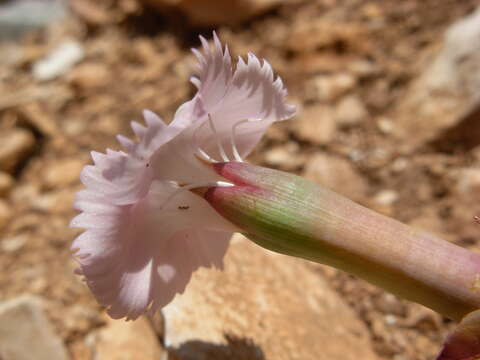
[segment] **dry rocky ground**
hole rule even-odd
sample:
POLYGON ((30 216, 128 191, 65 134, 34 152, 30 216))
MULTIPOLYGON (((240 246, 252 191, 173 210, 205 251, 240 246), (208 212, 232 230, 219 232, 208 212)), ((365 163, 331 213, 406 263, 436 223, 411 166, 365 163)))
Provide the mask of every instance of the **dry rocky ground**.
POLYGON ((190 2, 150 8, 134 0, 73 0, 74 14, 63 22, 29 34, 14 43, 0 42, 0 301, 0 359, 162 359, 169 352, 170 359, 375 359, 418 360, 433 359, 452 323, 421 306, 403 301, 351 276, 329 268, 268 253, 238 237, 227 255, 225 272, 199 271, 185 294, 165 311, 166 325, 159 316, 130 323, 108 320, 83 283, 72 273, 75 266, 68 247, 78 231, 68 228, 74 194, 79 188, 79 171, 89 160, 89 151, 115 147, 114 134, 130 134, 129 121, 140 120, 142 108, 152 109, 168 121, 177 107, 194 93, 187 80, 195 60, 188 48, 198 45, 197 33, 210 37, 214 20, 220 38, 228 43, 234 56, 252 52, 269 60, 289 88, 291 101, 299 105, 300 112, 294 120, 273 126, 250 159, 254 163, 294 172, 323 184, 372 209, 427 230, 474 251, 480 251, 480 229, 472 217, 480 212, 480 93, 480 46, 473 41, 480 36, 480 15, 452 29, 452 24, 473 13, 477 0, 292 0, 263 2, 256 11, 254 0, 245 18, 201 18, 202 27, 185 23, 184 14, 196 14, 190 2), (34 71, 36 64, 69 38, 83 49, 74 67, 48 80, 34 71), (21 342, 38 331, 43 334, 36 342, 21 342), (11 355, 22 348, 28 355, 11 355))

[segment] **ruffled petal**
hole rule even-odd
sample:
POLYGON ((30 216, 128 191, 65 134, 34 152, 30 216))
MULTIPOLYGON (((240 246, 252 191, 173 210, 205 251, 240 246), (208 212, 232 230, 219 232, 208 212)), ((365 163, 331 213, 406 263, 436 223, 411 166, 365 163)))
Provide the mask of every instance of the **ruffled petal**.
POLYGON ((248 54, 247 62, 239 58, 236 71, 232 73, 231 58, 227 47, 223 48, 215 32, 213 37, 214 45, 211 49, 205 39, 201 37, 203 51, 193 50, 198 60, 198 73, 191 80, 199 90, 193 99, 182 106, 177 113, 174 121, 190 123, 192 127, 199 130, 182 132, 180 136, 188 136, 187 146, 178 146, 179 140, 175 147, 176 153, 193 153, 192 144, 202 149, 214 159, 223 160, 217 142, 223 146, 225 153, 229 159, 233 159, 232 136, 235 135, 233 140, 241 156, 247 156, 262 137, 268 127, 275 121, 286 120, 295 114, 295 106, 284 103, 287 91, 279 77, 275 78, 270 64, 266 60, 260 61, 254 54, 248 54), (207 122, 210 118, 214 122, 215 132, 207 122), (240 125, 238 123, 245 120, 251 120, 240 125), (232 130, 236 125, 236 130, 234 134, 232 130), (194 132, 196 137, 191 137, 194 132))
POLYGON ((95 165, 85 166, 81 173, 80 178, 84 186, 99 198, 109 203, 113 204, 122 205, 135 203, 147 193, 152 180, 153 172, 148 163, 126 154, 122 152, 107 150, 107 154, 92 152, 92 157, 95 165))
MULTIPOLYGON (((295 106, 284 103, 287 91, 279 77, 275 78, 270 64, 264 60, 260 61, 256 56, 250 53, 247 58, 247 63, 240 57, 238 61, 236 71, 231 75, 231 60, 227 49, 223 50, 217 37, 214 32, 214 46, 211 50, 202 38, 203 48, 203 54, 195 53, 199 59, 199 73, 194 82, 198 88, 198 95, 207 114, 201 121, 207 121, 209 115, 214 122, 219 140, 223 145, 228 156, 232 157, 230 142, 231 144, 232 127, 240 121, 245 120, 254 120, 237 128, 235 141, 239 151, 244 157, 250 152, 263 135, 269 125, 275 121, 286 120, 295 114, 295 106), (257 120, 262 122, 254 125, 257 120)), ((220 157, 217 146, 212 139, 214 135, 208 126, 204 126, 198 133, 199 142, 205 151, 215 157, 220 157)))
POLYGON ((80 192, 78 200, 84 212, 72 220, 72 226, 86 228, 85 232, 77 237, 71 246, 80 265, 78 272, 85 277, 86 282, 100 303, 108 307, 109 314, 114 318, 134 319, 147 311, 153 311, 171 301, 176 293, 182 293, 193 272, 200 266, 221 266, 223 256, 228 246, 228 240, 235 228, 220 216, 200 197, 188 191, 181 191, 176 185, 169 182, 154 181, 148 194, 136 204, 119 206, 96 202, 92 193, 88 191, 80 192))
MULTIPOLYGON (((130 142, 123 137, 119 137, 118 140, 127 152, 134 157, 143 161, 147 161, 156 150, 168 142, 176 136, 193 122, 192 118, 183 117, 184 121, 178 121, 174 124, 166 125, 160 117, 148 110, 144 110, 143 114, 146 125, 146 127, 136 122, 131 123, 132 129, 139 140, 138 143, 130 142)), ((192 110, 193 115, 196 113, 192 110)))
POLYGON ((206 39, 200 36, 203 49, 203 53, 195 49, 192 49, 198 60, 198 65, 197 77, 193 77, 191 80, 194 85, 196 85, 201 96, 205 108, 211 110, 221 102, 226 95, 232 79, 232 74, 231 59, 228 48, 226 45, 224 50, 215 32, 213 33, 214 45, 213 51, 210 47, 206 39))

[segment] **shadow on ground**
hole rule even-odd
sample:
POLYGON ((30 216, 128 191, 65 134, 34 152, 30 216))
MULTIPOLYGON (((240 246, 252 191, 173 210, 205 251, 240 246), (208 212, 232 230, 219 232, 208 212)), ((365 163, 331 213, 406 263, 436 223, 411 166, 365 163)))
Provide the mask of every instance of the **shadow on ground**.
POLYGON ((266 359, 261 348, 250 339, 246 338, 240 338, 230 335, 226 335, 226 339, 228 342, 226 345, 216 344, 200 341, 190 341, 183 344, 178 348, 170 350, 169 354, 173 355, 173 359, 178 360, 264 360, 266 359))

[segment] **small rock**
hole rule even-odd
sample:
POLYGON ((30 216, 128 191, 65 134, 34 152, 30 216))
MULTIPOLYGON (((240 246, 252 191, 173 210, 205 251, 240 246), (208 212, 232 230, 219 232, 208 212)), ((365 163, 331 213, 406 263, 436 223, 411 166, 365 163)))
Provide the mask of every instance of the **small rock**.
POLYGON ((0 197, 3 197, 7 195, 10 191, 14 184, 14 180, 12 176, 11 177, 8 173, 2 172, 0 170, 0 197))
POLYGON ((89 341, 93 349, 92 351, 95 355, 95 360, 134 360, 138 359, 147 360, 159 360, 163 358, 164 353, 158 341, 157 337, 146 318, 142 317, 136 320, 128 322, 106 318, 107 325, 94 333, 89 341))
POLYGON ((464 168, 459 170, 455 176, 457 180, 455 188, 459 195, 465 198, 480 200, 480 168, 464 168))
POLYGON ((23 105, 20 110, 22 114, 26 121, 43 135, 52 137, 58 137, 62 136, 61 132, 54 119, 47 111, 42 108, 38 102, 34 102, 27 104, 23 105))
POLYGON ((8 223, 12 216, 12 212, 10 207, 6 201, 0 199, 0 230, 2 230, 8 223))
POLYGON ((0 306, 0 353, 3 360, 30 360, 33 358, 36 360, 64 360, 68 359, 67 351, 59 337, 53 332, 52 327, 42 310, 40 298, 32 296, 23 296, 1 303, 0 306))
POLYGON ((33 75, 36 80, 43 81, 51 80, 68 72, 73 66, 84 58, 85 54, 83 46, 77 41, 70 40, 62 43, 56 48, 46 57, 33 64, 33 75))
POLYGON ((101 87, 105 86, 109 83, 110 79, 110 72, 105 65, 98 63, 86 63, 78 66, 69 74, 68 78, 71 83, 75 86, 83 90, 90 90, 101 87))
POLYGON ((352 126, 357 125, 364 121, 368 117, 368 112, 365 107, 363 103, 359 97, 355 95, 350 95, 345 97, 340 101, 336 107, 335 112, 335 117, 337 121, 340 126, 352 126))
POLYGON ((47 193, 43 194, 32 199, 31 206, 32 209, 42 211, 48 212, 52 214, 69 212, 72 209, 74 200, 74 193, 68 189, 63 189, 56 191, 51 191, 47 193))
POLYGON ((12 173, 15 169, 33 150, 35 143, 35 139, 32 133, 27 130, 19 128, 4 130, 0 135, 0 158, 0 170, 12 173))
POLYGON ((265 161, 271 166, 285 170, 292 170, 300 166, 303 161, 302 157, 298 155, 298 145, 295 143, 290 143, 286 145, 274 147, 270 149, 265 152, 265 161))
POLYGON ((369 207, 376 211, 388 216, 392 216, 394 211, 393 204, 397 201, 399 196, 397 192, 393 190, 382 190, 376 194, 373 198, 373 204, 369 203, 369 207))
POLYGON ((347 65, 349 71, 353 74, 359 77, 367 77, 373 75, 378 72, 378 68, 377 65, 369 61, 359 59, 361 60, 349 61, 347 65))
POLYGON ((10 197, 10 201, 14 204, 16 209, 26 209, 30 207, 30 203, 39 195, 40 191, 38 184, 31 183, 25 182, 14 187, 11 192, 10 197))
POLYGON ((475 12, 454 24, 447 30, 442 48, 432 63, 427 64, 424 72, 417 80, 413 81, 403 100, 399 101, 395 109, 395 116, 400 135, 408 139, 409 147, 414 148, 431 141, 441 144, 472 142, 474 146, 479 143, 480 128, 478 124, 478 114, 480 107, 480 44, 478 40, 480 36, 480 7, 475 12))
POLYGON ((344 94, 351 90, 355 87, 356 83, 356 79, 351 75, 347 73, 341 73, 333 75, 319 75, 313 79, 313 84, 316 91, 318 101, 326 102, 330 102, 334 101, 344 94))
POLYGON ((24 234, 20 234, 9 238, 5 238, 0 241, 0 247, 4 252, 9 253, 15 252, 21 249, 26 243, 28 239, 28 236, 24 234))
POLYGON ((162 12, 167 12, 174 10, 179 11, 184 14, 192 25, 203 26, 226 25, 232 25, 240 23, 278 7, 285 0, 232 0, 228 1, 218 0, 143 0, 141 1, 155 7, 162 12))
POLYGON ((64 18, 67 12, 67 2, 60 0, 45 0, 41 1, 35 0, 25 0, 21 1, 14 1, 0 2, 0 40, 14 40, 24 33, 40 28, 64 18))
POLYGON ((392 190, 382 190, 374 196, 374 201, 377 203, 381 205, 391 205, 398 200, 398 194, 396 191, 392 190))
POLYGON ((342 158, 322 153, 318 153, 311 158, 307 163, 304 172, 305 177, 352 199, 357 200, 362 199, 366 192, 368 187, 367 183, 348 161, 342 158))
POLYGON ((377 126, 380 131, 381 132, 386 135, 390 134, 394 132, 395 127, 392 121, 386 118, 381 118, 376 122, 377 126))
POLYGON ((332 108, 324 105, 317 105, 305 108, 301 113, 300 117, 293 122, 292 121, 293 132, 302 140, 309 141, 315 144, 326 144, 333 140, 336 130, 336 126, 332 108))
POLYGON ((194 274, 185 292, 162 310, 165 318, 165 344, 179 360, 239 359, 259 360, 264 359, 287 360, 359 359, 372 360, 377 358, 372 349, 365 327, 345 303, 305 261, 267 251, 257 246, 240 235, 235 235, 225 259, 223 271, 202 268, 194 274))
POLYGON ((63 160, 53 161, 47 168, 45 171, 44 176, 45 185, 50 188, 64 187, 72 184, 77 182, 79 178, 81 171, 85 164, 82 159, 65 159, 63 160))

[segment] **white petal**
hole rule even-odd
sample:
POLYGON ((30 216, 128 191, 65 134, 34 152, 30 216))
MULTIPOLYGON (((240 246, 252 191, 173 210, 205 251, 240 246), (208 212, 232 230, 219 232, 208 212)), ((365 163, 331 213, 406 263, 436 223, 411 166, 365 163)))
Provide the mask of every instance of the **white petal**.
MULTIPOLYGON (((85 277, 88 285, 100 303, 108 307, 109 314, 115 318, 134 319, 149 310, 153 311, 171 301, 176 293, 182 293, 193 272, 200 266, 221 266, 223 256, 226 250, 233 226, 221 217, 201 198, 188 191, 178 192, 178 188, 170 182, 154 181, 147 196, 135 205, 91 205, 72 221, 73 225, 87 228, 86 232, 77 237, 72 246, 80 266, 79 273, 85 277), (100 207, 101 214, 95 210, 100 207)), ((80 197, 83 201, 94 202, 91 194, 84 192, 80 197)))
MULTIPOLYGON (((214 48, 210 49, 202 37, 203 54, 197 56, 202 60, 198 63, 200 70, 194 84, 200 89, 197 94, 200 98, 207 116, 203 117, 201 121, 207 121, 209 113, 214 122, 219 140, 223 144, 228 155, 233 156, 230 150, 231 132, 232 126, 242 120, 264 120, 255 126, 246 125, 239 127, 235 141, 240 153, 245 155, 250 152, 272 122, 287 119, 293 116, 295 112, 295 107, 284 102, 287 92, 280 78, 274 79, 273 71, 269 63, 265 61, 261 62, 253 54, 249 54, 246 63, 239 57, 236 71, 232 76, 231 61, 227 48, 223 53, 222 46, 214 33, 214 48)), ((204 127, 199 133, 199 139, 202 147, 206 152, 214 157, 220 157, 216 142, 211 140, 215 136, 208 127, 204 127)))

